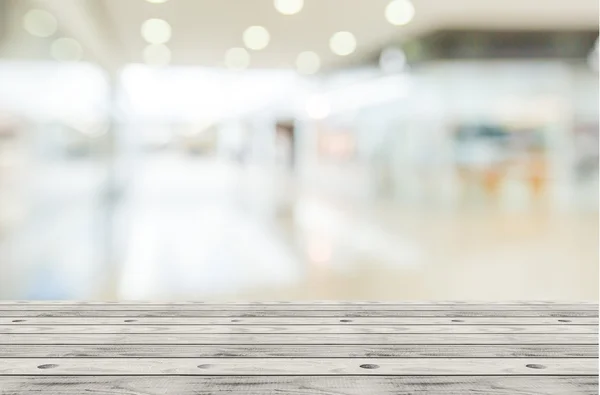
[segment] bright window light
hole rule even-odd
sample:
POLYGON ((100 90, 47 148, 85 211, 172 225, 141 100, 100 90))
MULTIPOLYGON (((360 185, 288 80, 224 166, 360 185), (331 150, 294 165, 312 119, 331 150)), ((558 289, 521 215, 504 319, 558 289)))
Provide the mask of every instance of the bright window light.
POLYGON ((330 101, 325 97, 320 95, 316 95, 308 99, 306 106, 306 112, 310 118, 319 120, 324 119, 328 117, 331 111, 331 106, 330 101))

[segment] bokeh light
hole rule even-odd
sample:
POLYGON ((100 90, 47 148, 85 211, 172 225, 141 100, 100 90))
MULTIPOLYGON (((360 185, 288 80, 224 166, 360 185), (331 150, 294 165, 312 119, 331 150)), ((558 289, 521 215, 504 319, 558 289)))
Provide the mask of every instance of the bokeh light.
POLYGON ((330 48, 334 54, 341 56, 346 56, 351 54, 355 51, 357 46, 357 42, 355 37, 352 33, 345 31, 335 33, 330 40, 330 48))
POLYGON ((147 20, 142 24, 141 31, 142 36, 148 43, 153 44, 163 44, 167 42, 171 39, 172 29, 169 23, 164 20, 155 18, 147 20))
POLYGON ((284 15, 293 15, 299 13, 302 9, 304 5, 304 0, 274 0, 274 5, 277 11, 284 15))
POLYGON ((26 31, 33 36, 45 38, 45 37, 49 37, 56 33, 58 28, 58 23, 55 17, 50 13, 43 10, 35 9, 27 12, 24 17, 23 24, 26 31))
POLYGON ((414 17, 415 13, 415 9, 412 3, 408 0, 394 0, 388 4, 385 10, 385 16, 388 22, 394 25, 398 26, 402 26, 407 24, 411 22, 414 17))
POLYGON ((269 43, 270 39, 270 35, 267 29, 261 26, 251 26, 244 31, 243 36, 243 41, 247 48, 254 50, 261 50, 267 47, 269 43))

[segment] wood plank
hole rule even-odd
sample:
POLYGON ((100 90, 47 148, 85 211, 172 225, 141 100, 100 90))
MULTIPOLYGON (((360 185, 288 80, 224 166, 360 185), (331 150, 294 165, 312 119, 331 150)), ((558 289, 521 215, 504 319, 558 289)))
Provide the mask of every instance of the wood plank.
POLYGON ((295 358, 453 358, 483 358, 522 358, 526 357, 545 358, 598 358, 598 349, 597 345, 489 345, 429 345, 425 344, 411 345, 401 345, 395 344, 379 345, 279 345, 275 347, 271 345, 163 345, 155 344, 151 346, 131 344, 108 345, 13 345, 9 344, 0 347, 0 358, 78 358, 91 357, 114 358, 192 358, 280 358, 284 357, 295 358))
POLYGON ((247 376, 214 377, 198 376, 4 376, 0 376, 0 387, 8 394, 79 395, 83 394, 110 395, 120 394, 137 395, 185 395, 216 394, 259 395, 273 394, 288 395, 363 395, 367 394, 388 395, 431 394, 460 395, 468 394, 485 395, 598 395, 598 377, 588 376, 567 377, 563 376, 376 376, 269 376, 265 377, 247 376))
POLYGON ((71 358, 67 359, 28 358, 4 359, 0 360, 0 375, 80 375, 84 374, 105 375, 208 375, 212 376, 235 375, 598 375, 598 360, 590 358, 569 359, 525 358, 512 358, 508 359, 488 358, 438 359, 424 358, 402 359, 326 358, 302 359, 280 358, 220 358, 138 359, 134 364, 128 359, 71 358))
POLYGON ((312 301, 257 301, 253 302, 241 301, 234 302, 212 301, 105 301, 79 301, 57 300, 0 300, 0 305, 82 305, 152 305, 195 305, 218 306, 229 305, 233 306, 262 305, 301 305, 305 306, 322 305, 448 305, 452 306, 461 305, 483 305, 487 306, 502 305, 527 305, 531 306, 558 305, 599 305, 599 301, 446 301, 448 300, 440 301, 330 301, 326 300, 312 301))
POLYGON ((229 311, 217 310, 181 310, 174 308, 170 310, 143 311, 137 310, 58 310, 54 311, 46 310, 0 310, 0 317, 130 317, 271 317, 405 317, 589 317, 598 318, 598 311, 590 310, 464 310, 441 310, 436 311, 408 310, 367 311, 317 310, 284 310, 256 311, 234 310, 229 311))
POLYGON ((71 334, 67 337, 63 334, 0 334, 0 344, 598 344, 598 335, 594 334, 438 334, 434 336, 430 334, 260 334, 71 334))
POLYGON ((46 325, 0 325, 0 334, 230 334, 337 334, 448 334, 452 333, 461 334, 553 334, 557 333, 582 334, 598 334, 598 327, 593 325, 558 325, 516 326, 504 325, 500 326, 488 325, 464 325, 460 326, 446 325, 416 325, 390 326, 378 325, 374 326, 362 325, 347 326, 341 325, 304 325, 300 326, 292 325, 265 326, 257 325, 248 326, 236 325, 175 325, 171 326, 163 325, 158 326, 132 325, 62 325, 58 326, 46 325))
POLYGON ((76 325, 83 324, 106 325, 240 325, 380 325, 516 325, 598 325, 598 318, 594 317, 462 317, 458 319, 451 317, 355 317, 350 319, 331 317, 249 317, 240 318, 220 317, 139 317, 132 319, 124 317, 6 317, 0 317, 0 325, 76 325))
POLYGON ((5 304, 0 306, 0 311, 60 311, 64 310, 75 311, 87 311, 91 310, 104 311, 123 310, 156 311, 171 310, 176 309, 180 311, 211 311, 215 310, 228 311, 250 311, 254 310, 263 311, 444 311, 461 310, 508 311, 521 310, 528 311, 577 310, 598 311, 598 305, 569 304, 559 305, 540 304, 536 305, 517 304, 509 305, 471 304, 455 305, 410 305, 402 304, 390 305, 372 304, 364 305, 356 304, 342 305, 310 304, 306 305, 284 304, 270 305, 266 304, 228 305, 180 304, 164 304, 160 305, 142 304, 40 304, 33 305, 23 304, 5 304))
POLYGON ((133 319, 120 317, 0 317, 0 325, 79 325, 83 324, 106 325, 350 325, 441 325, 577 325, 598 325, 598 318, 594 317, 462 317, 458 319, 451 317, 358 317, 348 319, 333 317, 252 317, 239 318, 221 317, 140 317, 133 319))

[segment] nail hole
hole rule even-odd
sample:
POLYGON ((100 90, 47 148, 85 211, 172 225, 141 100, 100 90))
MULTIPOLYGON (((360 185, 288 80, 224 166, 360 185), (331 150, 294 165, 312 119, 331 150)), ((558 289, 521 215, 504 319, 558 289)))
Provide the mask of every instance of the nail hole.
POLYGON ((526 366, 527 368, 536 369, 545 369, 546 367, 545 365, 537 364, 527 364, 526 366))
POLYGON ((242 320, 236 319, 232 319, 231 322, 239 322, 242 320))
POLYGON ((464 322, 464 320, 454 319, 452 320, 450 321, 452 322, 464 322))
POLYGON ((27 320, 18 319, 16 320, 12 320, 12 322, 24 322, 27 320))
POLYGON ((359 366, 362 368, 365 369, 378 369, 379 367, 379 365, 373 364, 364 364, 359 366))
POLYGON ((208 364, 203 364, 196 366, 201 369, 208 369, 212 367, 212 365, 208 364))
POLYGON ((340 322, 352 322, 352 320, 348 319, 341 319, 340 322))
POLYGON ((137 322, 137 320, 131 319, 126 319, 128 320, 124 320, 124 322, 137 322))
POLYGON ((58 367, 58 365, 54 364, 43 364, 36 367, 39 369, 50 369, 58 367))
POLYGON ((564 319, 560 319, 557 321, 562 322, 571 322, 571 320, 564 319))

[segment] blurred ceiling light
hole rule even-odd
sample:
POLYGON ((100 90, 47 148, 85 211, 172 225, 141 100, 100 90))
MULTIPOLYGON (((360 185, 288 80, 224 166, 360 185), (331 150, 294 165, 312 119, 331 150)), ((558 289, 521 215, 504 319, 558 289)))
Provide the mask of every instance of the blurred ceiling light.
POLYGON ((385 10, 385 16, 388 22, 394 25, 398 26, 402 26, 407 24, 413 20, 415 13, 415 9, 412 3, 408 0, 392 0, 387 6, 385 10))
POLYGON ((151 66, 161 67, 165 66, 169 64, 171 60, 171 52, 167 46, 163 44, 149 44, 144 50, 143 55, 145 63, 151 66))
POLYGON ((80 43, 74 39, 70 38, 60 38, 55 40, 54 40, 51 46, 51 54, 53 58, 59 61, 77 61, 81 60, 83 53, 83 49, 80 43))
POLYGON ((58 27, 58 23, 55 17, 47 11, 36 9, 27 12, 24 17, 23 24, 26 31, 30 34, 37 37, 49 37, 56 33, 58 27))
POLYGON ((320 58, 315 52, 310 51, 306 51, 299 54, 296 60, 296 66, 299 73, 302 74, 309 75, 317 73, 319 71, 321 63, 320 58))
POLYGON ((141 29, 141 35, 148 43, 153 44, 163 44, 169 41, 171 37, 172 33, 172 29, 169 23, 164 20, 160 19, 148 19, 142 24, 141 29))
POLYGON ((399 73, 405 70, 406 64, 406 57, 405 52, 398 48, 389 48, 381 52, 379 64, 383 72, 390 74, 399 73))
POLYGON ((269 43, 270 39, 270 35, 266 28, 259 26, 251 26, 244 31, 243 36, 243 41, 247 48, 254 50, 260 50, 266 48, 269 43))
POLYGON ((274 5, 277 11, 284 15, 291 15, 299 13, 302 9, 304 5, 304 0, 274 0, 274 5))
POLYGON ((319 120, 327 118, 331 112, 331 106, 329 100, 323 96, 318 95, 312 97, 308 99, 306 106, 306 112, 310 118, 319 120))
POLYGON ((225 64, 227 68, 234 70, 242 70, 247 68, 250 64, 250 55, 246 49, 242 48, 231 48, 226 52, 225 57, 225 64))
POLYGON ((351 32, 341 31, 343 32, 338 32, 333 35, 330 40, 330 48, 334 54, 341 56, 346 56, 351 54, 356 50, 357 44, 355 36, 351 32))
POLYGON ((155 4, 159 4, 167 2, 169 0, 146 0, 147 2, 155 4))

